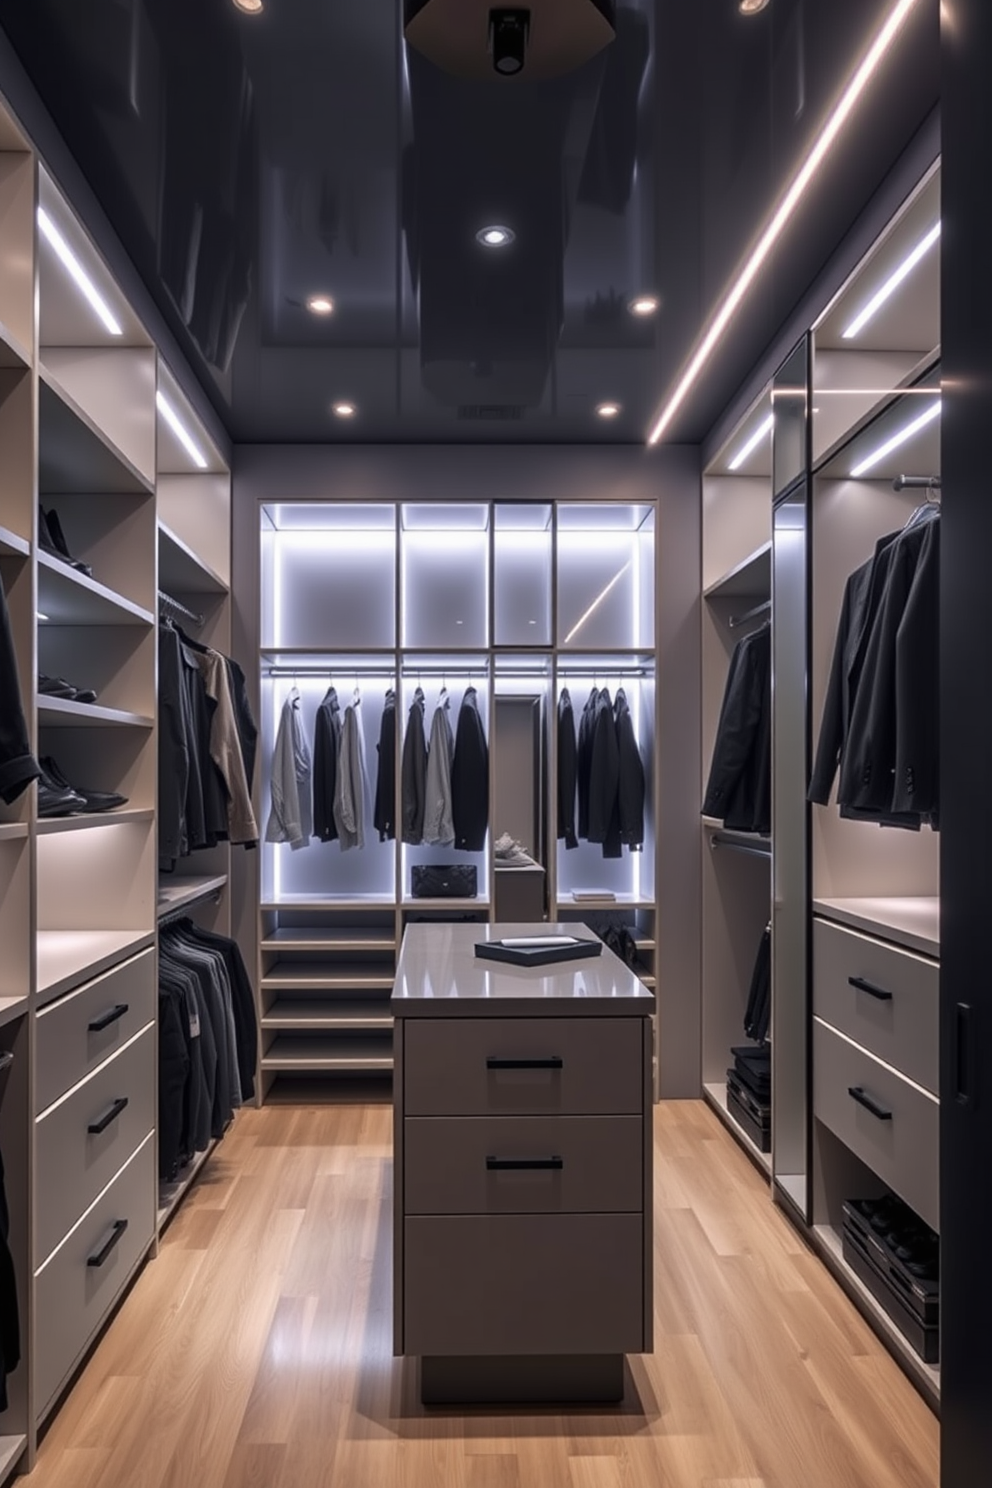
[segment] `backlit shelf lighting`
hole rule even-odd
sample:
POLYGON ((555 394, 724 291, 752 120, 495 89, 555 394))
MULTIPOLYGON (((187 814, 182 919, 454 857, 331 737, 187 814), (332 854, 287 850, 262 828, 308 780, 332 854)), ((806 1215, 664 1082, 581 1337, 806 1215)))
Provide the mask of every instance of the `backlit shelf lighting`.
POLYGON ((843 340, 855 339, 877 314, 939 239, 941 234, 941 224, 939 221, 904 259, 843 333, 843 340))
POLYGON ((740 450, 728 466, 730 472, 736 472, 750 457, 766 437, 770 436, 774 427, 774 414, 769 414, 740 450))
POLYGON ((203 452, 197 444, 173 407, 162 391, 158 390, 156 394, 156 407, 170 429, 196 467, 201 470, 206 470, 208 462, 203 452))
POLYGON ((856 466, 851 472, 853 479, 867 474, 878 466, 885 458, 910 440, 940 416, 942 409, 942 400, 938 399, 932 406, 901 429, 856 466))
POLYGON ((109 333, 114 336, 123 336, 123 328, 62 234, 44 207, 39 206, 37 210, 37 220, 40 231, 55 253, 75 284, 109 333))

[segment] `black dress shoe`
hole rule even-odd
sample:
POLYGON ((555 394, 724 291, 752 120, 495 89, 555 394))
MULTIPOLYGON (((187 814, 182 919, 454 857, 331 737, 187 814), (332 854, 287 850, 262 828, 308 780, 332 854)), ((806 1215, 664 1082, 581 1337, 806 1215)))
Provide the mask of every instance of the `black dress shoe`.
POLYGON ((38 682, 38 689, 39 695, 61 698, 87 704, 96 703, 97 695, 93 689, 79 689, 61 677, 50 677, 39 673, 38 682))
POLYGON ((88 576, 92 577, 92 566, 74 558, 69 552, 57 513, 53 510, 47 513, 39 505, 39 546, 47 553, 88 576))
POLYGON ((56 785, 47 778, 43 770, 38 782, 37 802, 39 818, 62 817, 85 811, 87 802, 71 788, 64 788, 56 785))
POLYGON ((120 793, 93 791, 80 787, 70 786, 52 757, 45 757, 39 761, 43 774, 54 787, 67 790, 78 797, 83 804, 72 809, 91 814, 108 812, 127 804, 128 798, 120 793))

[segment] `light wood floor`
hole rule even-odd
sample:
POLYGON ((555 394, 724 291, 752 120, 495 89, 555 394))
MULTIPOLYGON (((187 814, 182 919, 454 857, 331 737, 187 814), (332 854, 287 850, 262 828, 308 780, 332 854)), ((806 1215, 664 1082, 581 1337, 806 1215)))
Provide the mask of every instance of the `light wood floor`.
POLYGON ((831 1279, 769 1202, 766 1185, 710 1112, 699 1103, 671 1103, 656 1109, 656 1353, 631 1362, 636 1394, 623 1407, 580 1414, 423 1411, 406 1366, 391 1357, 390 1114, 387 1107, 274 1107, 244 1112, 169 1231, 160 1258, 147 1267, 45 1440, 29 1488, 404 1488, 937 1488, 938 1429, 935 1420, 831 1279))

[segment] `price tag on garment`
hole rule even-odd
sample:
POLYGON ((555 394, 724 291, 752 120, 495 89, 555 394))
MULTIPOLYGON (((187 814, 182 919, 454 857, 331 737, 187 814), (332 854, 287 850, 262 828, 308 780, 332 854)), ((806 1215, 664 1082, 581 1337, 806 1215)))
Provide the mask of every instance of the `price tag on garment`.
POLYGON ((200 1017, 199 1012, 195 1004, 191 1003, 189 1013, 189 1030, 191 1038, 200 1038, 200 1017))

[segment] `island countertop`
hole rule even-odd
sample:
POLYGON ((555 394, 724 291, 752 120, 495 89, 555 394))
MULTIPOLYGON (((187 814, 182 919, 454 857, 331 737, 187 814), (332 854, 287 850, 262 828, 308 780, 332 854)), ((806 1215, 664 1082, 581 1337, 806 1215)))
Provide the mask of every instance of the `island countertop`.
POLYGON ((596 934, 583 924, 414 923, 405 929, 390 1006, 394 1017, 501 1017, 650 1016, 655 1010, 655 996, 621 960, 604 945, 599 957, 528 967, 480 959, 475 954, 475 945, 482 940, 562 934, 596 941, 596 934))

